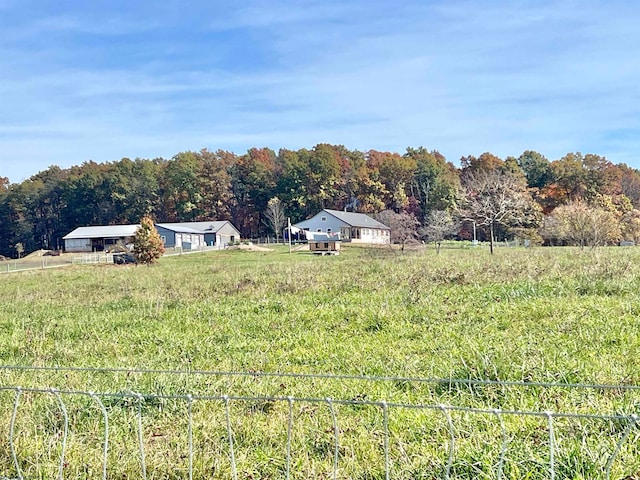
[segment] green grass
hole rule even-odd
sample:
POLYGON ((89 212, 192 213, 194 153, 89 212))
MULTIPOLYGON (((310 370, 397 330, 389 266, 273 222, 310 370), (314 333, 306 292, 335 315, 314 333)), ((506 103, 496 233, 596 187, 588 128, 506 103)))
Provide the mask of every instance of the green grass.
MULTIPOLYGON (((495 256, 470 248, 400 252, 347 246, 339 257, 315 257, 308 253, 225 251, 164 258, 156 267, 81 266, 0 276, 0 362, 5 365, 113 367, 191 371, 329 373, 370 376, 482 379, 510 381, 640 385, 640 250, 615 248, 581 252, 573 249, 498 249, 495 256)), ((638 413, 640 394, 628 391, 529 387, 479 386, 401 381, 378 381, 97 372, 0 371, 0 384, 114 392, 140 392, 150 395, 144 405, 143 419, 149 478, 185 478, 186 406, 184 400, 152 399, 152 395, 258 395, 369 400, 416 404, 448 404, 480 408, 615 414, 638 413)), ((284 478, 288 402, 233 401, 231 405, 239 478, 284 478)), ((442 478, 446 469, 448 429, 445 416, 439 410, 392 409, 389 420, 393 478, 442 478)), ((60 445, 61 413, 52 395, 24 393, 17 421, 18 447, 25 477, 55 478, 60 445)), ((379 406, 335 405, 340 431, 340 478, 384 478, 382 414, 379 406)), ((607 459, 625 426, 614 422, 558 420, 557 478, 601 478, 607 459)), ((301 402, 294 405, 292 478, 330 478, 334 435, 328 404, 301 402)), ((500 426, 492 414, 452 413, 457 447, 451 478, 494 478, 500 449, 500 426)), ((72 424, 65 479, 100 476, 101 431, 100 411, 88 396, 64 396, 72 424)), ((548 442, 546 418, 504 417, 510 443, 504 478, 547 478, 548 442)), ((198 401, 193 408, 197 477, 230 478, 223 402, 198 401)), ((135 432, 137 405, 131 398, 104 400, 113 424, 110 478, 140 477, 135 432)), ((0 476, 15 476, 7 439, 14 396, 0 391, 0 476)), ((640 470, 635 429, 613 468, 615 479, 640 470)))

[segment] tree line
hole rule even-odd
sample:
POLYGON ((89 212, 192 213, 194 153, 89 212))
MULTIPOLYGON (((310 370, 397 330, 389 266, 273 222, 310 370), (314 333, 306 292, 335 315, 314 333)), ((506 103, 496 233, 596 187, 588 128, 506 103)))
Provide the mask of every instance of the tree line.
POLYGON ((88 162, 65 169, 53 165, 19 184, 0 177, 0 255, 15 256, 18 243, 27 251, 62 248, 62 236, 79 226, 137 223, 147 214, 161 222, 179 222, 228 219, 237 227, 245 239, 274 233, 269 217, 269 202, 277 198, 287 216, 294 222, 307 218, 323 208, 379 214, 406 216, 415 227, 408 236, 430 238, 447 235, 470 239, 475 226, 477 239, 496 240, 518 236, 540 242, 586 244, 592 240, 568 234, 567 219, 574 219, 579 212, 596 211, 612 228, 602 234, 604 243, 625 239, 640 241, 640 172, 623 164, 616 165, 596 154, 569 153, 560 159, 551 161, 538 152, 526 151, 518 157, 499 158, 491 153, 462 157, 459 169, 437 151, 424 148, 408 148, 404 154, 371 150, 363 152, 329 144, 319 144, 310 149, 272 151, 268 148, 252 148, 242 155, 220 150, 214 152, 207 150, 182 152, 169 159, 127 159, 104 163, 88 162), (451 222, 451 228, 436 228, 443 218, 451 222))

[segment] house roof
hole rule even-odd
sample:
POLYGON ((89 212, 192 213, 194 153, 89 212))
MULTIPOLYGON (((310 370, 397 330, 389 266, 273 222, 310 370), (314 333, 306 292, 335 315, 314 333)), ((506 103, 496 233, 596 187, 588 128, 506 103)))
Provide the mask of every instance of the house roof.
POLYGON ((140 224, 135 224, 133 225, 122 225, 100 226, 93 226, 79 227, 63 237, 64 240, 69 239, 98 238, 112 238, 133 237, 140 224))
POLYGON ((323 211, 339 219, 352 227, 359 227, 379 229, 390 230, 390 228, 365 214, 360 213, 340 211, 336 210, 324 209, 323 211))

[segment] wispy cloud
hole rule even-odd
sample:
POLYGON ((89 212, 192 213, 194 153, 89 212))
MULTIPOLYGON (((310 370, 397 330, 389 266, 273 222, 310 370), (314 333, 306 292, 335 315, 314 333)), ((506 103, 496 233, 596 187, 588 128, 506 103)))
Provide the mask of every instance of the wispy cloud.
POLYGON ((201 3, 187 7, 178 2, 139 2, 125 8, 107 2, 73 3, 64 8, 46 10, 30 8, 28 4, 0 0, 2 37, 0 43, 0 173, 17 181, 54 162, 66 166, 89 159, 114 160, 124 156, 170 156, 184 149, 222 148, 241 152, 252 146, 300 148, 322 142, 343 143, 349 148, 403 151, 405 147, 423 145, 441 150, 450 160, 488 150, 502 156, 519 155, 524 149, 536 149, 552 159, 574 150, 593 151, 633 165, 640 131, 638 101, 640 33, 634 26, 640 7, 624 1, 482 2, 363 1, 341 2, 262 1, 201 3))

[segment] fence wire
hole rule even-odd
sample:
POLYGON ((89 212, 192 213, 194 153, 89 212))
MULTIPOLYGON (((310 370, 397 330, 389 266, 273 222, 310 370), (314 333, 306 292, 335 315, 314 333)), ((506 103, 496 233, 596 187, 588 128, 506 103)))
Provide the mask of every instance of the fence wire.
MULTIPOLYGON (((424 403, 415 398, 410 401, 373 400, 362 396, 347 398, 295 395, 244 395, 230 391, 218 394, 145 392, 139 391, 98 392, 82 389, 13 385, 2 379, 0 386, 0 421, 6 420, 0 430, 0 479, 55 478, 233 478, 279 478, 444 479, 567 478, 622 479, 640 472, 640 438, 637 414, 543 410, 440 403, 424 403)), ((597 388, 635 391, 637 387, 552 384, 566 389, 597 388)), ((514 382, 474 381, 473 385, 495 385, 513 387, 514 382)), ((31 371, 30 367, 1 367, 0 371, 31 371)), ((439 379, 438 385, 463 383, 467 380, 439 379)), ((372 381, 374 377, 348 377, 352 380, 372 381)), ((281 377, 292 374, 263 374, 281 377)), ((227 372, 242 377, 243 372, 227 372)), ((429 384, 430 379, 416 379, 429 384)))

